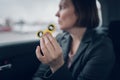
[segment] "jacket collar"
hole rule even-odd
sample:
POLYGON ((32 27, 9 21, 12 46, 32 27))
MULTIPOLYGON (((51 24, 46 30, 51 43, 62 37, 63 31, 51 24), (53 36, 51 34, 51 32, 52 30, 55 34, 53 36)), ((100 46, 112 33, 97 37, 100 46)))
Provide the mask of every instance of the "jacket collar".
MULTIPOLYGON (((82 43, 83 41, 84 43, 88 42, 92 40, 92 35, 93 35, 95 30, 87 29, 84 34, 82 39, 82 43)), ((63 40, 66 39, 64 40, 68 40, 72 41, 72 39, 69 33, 68 32, 64 32, 63 37, 64 35, 63 40)))
POLYGON ((92 39, 92 35, 94 34, 94 30, 88 29, 87 29, 83 36, 82 41, 80 42, 85 43, 90 42, 92 39))
MULTIPOLYGON (((81 43, 78 48, 78 50, 77 50, 75 55, 73 59, 72 65, 70 68, 74 65, 73 64, 75 64, 76 61, 79 57, 80 56, 82 55, 84 50, 88 47, 88 44, 91 40, 92 42, 92 35, 94 34, 94 30, 87 29, 82 39, 81 43)), ((69 52, 71 48, 72 37, 71 37, 69 33, 65 32, 62 40, 61 43, 64 54, 64 58, 67 63, 67 61, 69 52)))

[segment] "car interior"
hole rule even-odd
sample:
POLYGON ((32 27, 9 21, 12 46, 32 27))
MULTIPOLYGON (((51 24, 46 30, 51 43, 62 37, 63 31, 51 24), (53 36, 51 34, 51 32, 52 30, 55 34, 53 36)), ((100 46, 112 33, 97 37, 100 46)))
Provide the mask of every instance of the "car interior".
MULTIPOLYGON (((40 64, 40 63, 37 58, 35 54, 35 50, 37 45, 39 45, 39 41, 38 40, 34 40, 34 41, 23 42, 17 43, 1 45, 0 43, 0 80, 32 80, 32 77, 38 68, 40 64)), ((107 33, 108 31, 108 36, 112 39, 113 45, 115 52, 116 58, 116 62, 110 77, 109 80, 120 80, 120 36, 119 38, 120 33, 119 28, 120 30, 120 10, 119 6, 120 4, 120 0, 99 0, 100 4, 101 2, 102 18, 102 27, 108 28, 107 33)))
POLYGON ((31 80, 33 75, 37 69, 40 63, 37 59, 35 53, 35 49, 37 45, 39 45, 39 43, 38 43, 39 41, 32 41, 30 42, 22 43, 12 44, 0 46, 0 80, 31 80))

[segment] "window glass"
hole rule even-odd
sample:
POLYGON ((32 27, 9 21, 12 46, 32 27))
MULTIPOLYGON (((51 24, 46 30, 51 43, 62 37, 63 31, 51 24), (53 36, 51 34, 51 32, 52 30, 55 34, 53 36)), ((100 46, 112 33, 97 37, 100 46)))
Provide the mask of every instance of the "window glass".
POLYGON ((33 40, 37 40, 39 38, 36 36, 36 32, 40 30, 44 30, 47 29, 47 26, 52 23, 55 24, 57 29, 56 29, 55 33, 52 34, 55 35, 60 31, 58 31, 57 18, 55 15, 58 8, 59 0, 0 0, 0 45, 1 43, 4 44, 17 42, 33 40))

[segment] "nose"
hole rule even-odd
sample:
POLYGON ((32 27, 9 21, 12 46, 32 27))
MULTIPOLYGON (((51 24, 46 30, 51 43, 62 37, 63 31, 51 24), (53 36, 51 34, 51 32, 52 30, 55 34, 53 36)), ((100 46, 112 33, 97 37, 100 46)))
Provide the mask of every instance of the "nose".
POLYGON ((55 16, 60 17, 60 14, 58 10, 55 16))

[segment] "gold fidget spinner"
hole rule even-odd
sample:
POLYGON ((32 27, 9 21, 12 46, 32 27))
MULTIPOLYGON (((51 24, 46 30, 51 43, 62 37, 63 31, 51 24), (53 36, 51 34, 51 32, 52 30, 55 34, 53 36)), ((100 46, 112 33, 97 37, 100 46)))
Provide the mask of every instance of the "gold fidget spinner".
POLYGON ((37 32, 37 37, 41 38, 44 34, 48 32, 52 34, 55 30, 55 25, 54 24, 50 24, 49 26, 48 24, 48 29, 47 29, 43 31, 41 30, 37 32))

